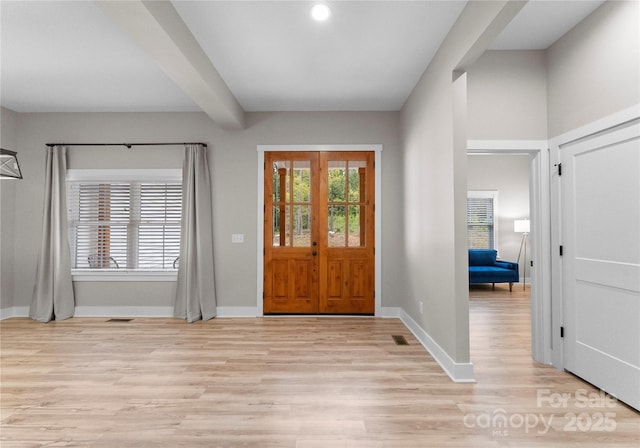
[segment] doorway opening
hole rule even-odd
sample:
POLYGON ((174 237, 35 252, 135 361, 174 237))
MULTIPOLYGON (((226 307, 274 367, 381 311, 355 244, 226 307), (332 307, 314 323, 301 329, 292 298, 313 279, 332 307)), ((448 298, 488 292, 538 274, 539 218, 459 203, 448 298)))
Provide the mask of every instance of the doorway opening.
POLYGON ((264 192, 264 314, 349 314, 372 315, 375 309, 374 294, 374 246, 375 242, 374 223, 374 152, 293 152, 280 151, 265 153, 264 192))
POLYGON ((381 175, 380 166, 382 145, 259 145, 258 150, 258 212, 257 315, 272 314, 338 314, 382 315, 381 274, 381 175), (330 193, 328 188, 343 185, 345 194, 330 193), (301 309, 289 308, 291 304, 301 305, 301 309), (295 183, 306 186, 295 191, 295 183), (328 179, 331 172, 336 179, 328 179), (285 180, 281 188, 280 176, 285 180), (279 257, 290 257, 286 262, 279 257), (306 196, 305 187, 311 194, 306 196))
MULTIPOLYGON (((527 332, 530 336, 532 357, 537 361, 550 365, 552 361, 551 296, 551 255, 549 245, 542 242, 550 240, 550 227, 542 224, 550 222, 549 187, 549 154, 546 141, 483 141, 477 140, 467 142, 468 156, 483 154, 490 163, 492 156, 515 156, 527 159, 528 181, 520 194, 528 195, 528 216, 530 223, 530 229, 525 242, 527 246, 527 260, 521 256, 519 261, 520 279, 526 273, 527 282, 524 291, 522 282, 513 284, 513 289, 526 303, 528 310, 527 332)), ((526 215, 526 209, 516 210, 514 214, 497 221, 497 225, 511 230, 501 254, 501 258, 512 258, 516 261, 522 241, 522 234, 515 232, 514 221, 523 219, 526 215)), ((503 193, 500 197, 500 207, 509 206, 503 193)), ((509 293, 509 285, 496 284, 496 289, 503 288, 509 293)), ((493 285, 487 285, 490 291, 493 285)))

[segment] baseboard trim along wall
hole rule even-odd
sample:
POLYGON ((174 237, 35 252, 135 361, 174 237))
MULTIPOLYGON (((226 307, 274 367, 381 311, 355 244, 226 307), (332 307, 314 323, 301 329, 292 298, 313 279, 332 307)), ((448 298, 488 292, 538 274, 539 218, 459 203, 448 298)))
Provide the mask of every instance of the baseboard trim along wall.
POLYGON ((75 310, 74 317, 108 317, 112 318, 129 317, 173 317, 173 307, 156 307, 134 306, 112 307, 88 306, 76 306, 75 310))
MULTIPOLYGON (((113 307, 79 306, 75 308, 74 317, 108 317, 112 318, 129 317, 157 317, 168 318, 173 317, 173 307, 153 307, 135 306, 113 307)), ((217 308, 217 317, 257 317, 257 307, 227 307, 221 306, 217 308)), ((0 320, 17 317, 29 317, 29 307, 11 307, 0 310, 0 320)))
POLYGON ((3 320, 14 317, 28 317, 29 307, 7 307, 9 308, 4 308, 0 310, 0 320, 3 320))
MULTIPOLYGON (((173 307, 155 307, 133 306, 111 307, 89 306, 77 306, 75 309, 74 317, 112 317, 116 318, 123 317, 173 317, 173 307)), ((221 306, 217 306, 217 317, 241 317, 252 318, 261 317, 258 313, 257 307, 221 306)), ((21 307, 9 307, 0 310, 0 320, 16 317, 28 317, 29 313, 29 306, 23 306, 21 307)), ((383 307, 381 310, 381 317, 386 318, 400 318, 402 310, 400 308, 388 307, 383 307)))
POLYGON ((414 335, 427 351, 442 368, 454 382, 465 383, 470 383, 475 382, 472 363, 457 363, 433 340, 429 334, 425 331, 403 310, 399 308, 399 318, 403 323, 414 335))

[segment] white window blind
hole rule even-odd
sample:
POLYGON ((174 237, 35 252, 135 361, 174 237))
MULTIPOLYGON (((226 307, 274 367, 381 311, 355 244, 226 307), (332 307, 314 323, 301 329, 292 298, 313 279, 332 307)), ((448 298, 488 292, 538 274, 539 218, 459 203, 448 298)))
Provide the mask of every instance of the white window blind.
POLYGON ((124 181, 113 182, 97 181, 67 181, 68 194, 67 199, 68 204, 69 234, 73 269, 94 269, 163 270, 176 268, 179 254, 182 199, 182 188, 180 182, 164 182, 160 181, 148 182, 124 181))
POLYGON ((497 203, 496 192, 469 192, 467 200, 468 243, 468 248, 481 249, 495 249, 495 215, 497 203))

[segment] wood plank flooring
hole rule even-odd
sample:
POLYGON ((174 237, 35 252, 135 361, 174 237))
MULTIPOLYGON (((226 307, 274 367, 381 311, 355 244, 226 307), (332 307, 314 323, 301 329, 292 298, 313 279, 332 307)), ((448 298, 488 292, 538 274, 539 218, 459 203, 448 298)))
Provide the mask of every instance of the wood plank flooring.
POLYGON ((475 290, 471 294, 471 349, 477 380, 475 384, 454 384, 398 319, 278 317, 259 319, 220 319, 192 324, 173 319, 135 319, 127 323, 85 318, 42 324, 24 318, 1 321, 1 447, 230 447, 353 448, 386 447, 401 448, 446 447, 638 447, 640 443, 640 414, 619 403, 605 401, 593 387, 572 376, 530 360, 528 293, 518 293, 516 284, 514 292, 475 290), (392 335, 403 335, 410 345, 395 345, 392 335), (593 394, 589 406, 583 407, 582 394, 593 394))

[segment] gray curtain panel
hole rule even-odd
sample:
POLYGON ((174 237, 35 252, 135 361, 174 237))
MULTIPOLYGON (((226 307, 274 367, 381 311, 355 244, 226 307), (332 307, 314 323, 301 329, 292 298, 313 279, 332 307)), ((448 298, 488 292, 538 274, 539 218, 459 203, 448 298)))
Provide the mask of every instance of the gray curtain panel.
POLYGON ((42 237, 33 295, 29 315, 32 319, 43 322, 48 322, 52 320, 63 320, 74 316, 75 302, 71 273, 66 200, 66 149, 61 147, 48 147, 46 160, 44 206, 42 237))
POLYGON ((206 148, 201 145, 186 145, 183 169, 183 193, 180 256, 177 283, 174 316, 192 322, 202 319, 207 320, 216 316, 216 304, 213 263, 212 198, 206 148))

